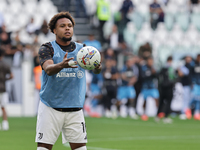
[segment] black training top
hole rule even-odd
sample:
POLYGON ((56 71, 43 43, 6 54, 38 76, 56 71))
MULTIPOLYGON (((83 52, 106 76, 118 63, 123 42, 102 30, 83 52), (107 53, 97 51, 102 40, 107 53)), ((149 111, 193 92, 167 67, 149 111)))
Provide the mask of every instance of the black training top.
MULTIPOLYGON (((43 44, 40 48, 38 53, 39 55, 39 59, 41 67, 45 61, 53 58, 54 52, 54 50, 50 42, 43 44)), ((57 43, 61 48, 63 51, 67 52, 71 52, 75 50, 76 46, 74 42, 72 42, 67 46, 62 46, 57 43)))

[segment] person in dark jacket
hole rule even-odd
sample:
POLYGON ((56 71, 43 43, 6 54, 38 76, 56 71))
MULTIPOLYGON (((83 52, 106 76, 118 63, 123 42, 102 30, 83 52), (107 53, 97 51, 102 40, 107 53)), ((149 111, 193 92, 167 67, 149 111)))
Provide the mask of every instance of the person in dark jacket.
POLYGON ((179 68, 178 71, 178 75, 180 78, 180 82, 182 83, 183 87, 183 103, 181 111, 180 119, 183 120, 187 119, 186 116, 186 109, 188 108, 189 104, 190 100, 191 102, 191 90, 192 82, 191 73, 193 69, 194 65, 194 60, 193 62, 191 55, 190 57, 189 55, 185 57, 185 65, 179 68))
POLYGON ((173 91, 176 79, 176 76, 175 71, 172 66, 173 59, 172 56, 169 56, 165 65, 161 70, 159 74, 159 92, 160 94, 159 105, 156 118, 155 119, 156 123, 157 122, 161 119, 160 118, 164 117, 163 122, 166 123, 172 123, 173 120, 170 118, 168 116, 170 112, 171 100, 172 102, 173 95, 173 91))
POLYGON ((198 54, 196 59, 194 67, 191 73, 192 81, 192 96, 191 100, 189 104, 189 106, 186 110, 186 115, 187 119, 191 119, 192 115, 191 108, 193 105, 195 109, 194 110, 194 119, 196 120, 200 120, 200 54, 198 54))

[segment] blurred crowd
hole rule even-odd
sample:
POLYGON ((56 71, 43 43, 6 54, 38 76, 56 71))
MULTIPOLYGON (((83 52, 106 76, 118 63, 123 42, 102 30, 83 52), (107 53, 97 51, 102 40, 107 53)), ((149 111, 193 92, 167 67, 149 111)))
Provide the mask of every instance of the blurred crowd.
MULTIPOLYGON (((99 21, 98 25, 99 35, 89 34, 87 39, 83 41, 76 40, 87 45, 96 47, 100 52, 102 56, 102 61, 103 69, 101 73, 97 75, 87 71, 87 90, 85 106, 85 115, 96 117, 105 116, 111 118, 115 118, 118 116, 125 117, 129 116, 134 119, 138 119, 140 115, 142 120, 147 121, 149 115, 145 112, 149 97, 153 98, 156 110, 158 110, 156 114, 155 121, 160 121, 161 117, 165 123, 172 123, 172 119, 168 116, 172 112, 171 105, 177 83, 181 84, 183 93, 182 98, 182 108, 176 113, 180 114, 180 119, 190 119, 193 115, 195 120, 200 120, 200 52, 194 57, 190 55, 186 55, 180 60, 184 64, 175 68, 173 66, 173 57, 170 55, 165 57, 167 61, 159 68, 154 66, 156 58, 153 56, 154 52, 152 44, 147 42, 139 47, 136 54, 133 50, 127 43, 124 38, 124 31, 126 28, 128 22, 130 22, 129 14, 134 11, 135 7, 134 3, 130 0, 124 0, 119 10, 111 17, 110 3, 105 0, 97 0, 96 5, 97 7, 95 15, 99 21), (104 24, 111 19, 113 19, 112 29, 109 35, 105 36, 105 31, 104 24), (142 109, 143 111, 139 113, 137 110, 137 103, 139 98, 143 99, 142 109)), ((54 40, 54 36, 48 29, 48 23, 45 19, 41 26, 36 25, 33 18, 19 31, 7 31, 4 22, 3 14, 0 13, 0 49, 4 50, 5 54, 4 60, 10 67, 21 67, 23 61, 28 61, 32 60, 33 66, 33 79, 35 82, 35 89, 39 92, 41 84, 40 81, 41 68, 39 67, 38 52, 40 45, 45 42, 54 40)), ((154 0, 149 6, 151 29, 156 30, 158 23, 164 21, 165 12, 162 8, 160 3, 154 0)), ((191 0, 188 6, 199 5, 199 0, 191 0)), ((162 0, 162 4, 166 5, 170 0, 162 0)), ((84 1, 81 1, 81 6, 84 7, 84 1)))
MULTIPOLYGON (((199 87, 200 77, 200 73, 199 69, 200 65, 200 52, 194 56, 187 54, 181 58, 182 65, 174 68, 174 64, 172 54, 164 56, 166 61, 161 67, 155 67, 155 62, 153 61, 159 58, 153 57, 154 50, 152 45, 148 42, 140 46, 136 53, 134 53, 131 47, 126 42, 124 38, 124 30, 126 29, 127 23, 131 21, 127 15, 136 8, 131 0, 124 0, 118 12, 115 13, 113 19, 112 30, 109 36, 105 37, 103 33, 103 25, 109 20, 110 14, 109 3, 104 0, 99 0, 97 3, 97 18, 100 20, 99 29, 102 33, 100 35, 99 42, 96 41, 94 35, 90 35, 91 43, 87 41, 87 45, 94 46, 92 40, 104 46, 102 47, 95 47, 101 51, 102 57, 103 70, 100 75, 90 74, 93 77, 92 80, 88 80, 88 90, 85 108, 87 115, 99 117, 103 115, 107 117, 116 117, 118 116, 125 117, 129 116, 134 119, 138 119, 140 114, 142 120, 148 120, 148 116, 146 112, 147 99, 150 97, 154 99, 157 112, 156 114, 155 121, 159 121, 162 117, 164 123, 172 123, 172 119, 168 116, 174 110, 171 110, 171 103, 176 91, 176 85, 181 85, 182 89, 181 102, 181 109, 175 113, 180 114, 180 119, 191 119, 192 115, 194 115, 194 119, 200 120, 200 114, 199 99, 200 91, 199 87), (137 100, 142 97, 143 101, 142 112, 137 112, 137 100), (103 112, 97 109, 99 105, 104 107, 103 112)), ((151 28, 155 31, 159 22, 164 22, 164 18, 165 14, 160 3, 156 0, 154 0, 149 6, 151 28)), ((188 8, 193 7, 193 5, 199 5, 199 1, 190 1, 188 4, 188 8)), ((167 5, 169 1, 165 0, 162 4, 167 5)))

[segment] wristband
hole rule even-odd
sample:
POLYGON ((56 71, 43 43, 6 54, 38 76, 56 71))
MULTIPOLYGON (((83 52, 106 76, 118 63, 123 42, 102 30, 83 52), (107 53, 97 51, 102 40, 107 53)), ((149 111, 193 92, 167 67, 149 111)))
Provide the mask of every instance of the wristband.
POLYGON ((76 65, 76 62, 71 60, 71 61, 68 62, 68 65, 71 66, 76 65))

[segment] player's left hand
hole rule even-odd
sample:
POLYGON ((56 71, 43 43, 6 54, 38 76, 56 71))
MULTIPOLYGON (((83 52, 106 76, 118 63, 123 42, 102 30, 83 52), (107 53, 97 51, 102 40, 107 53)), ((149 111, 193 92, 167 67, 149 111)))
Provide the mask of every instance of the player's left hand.
POLYGON ((96 69, 102 69, 102 67, 101 63, 94 68, 96 69))
POLYGON ((93 71, 95 74, 99 74, 101 72, 102 68, 101 62, 99 65, 97 65, 93 71))

